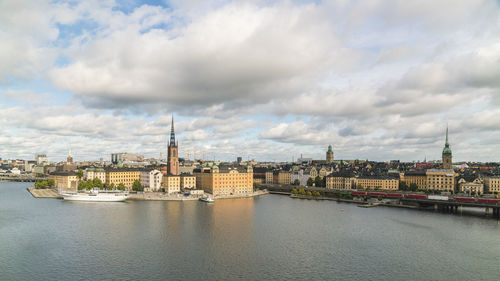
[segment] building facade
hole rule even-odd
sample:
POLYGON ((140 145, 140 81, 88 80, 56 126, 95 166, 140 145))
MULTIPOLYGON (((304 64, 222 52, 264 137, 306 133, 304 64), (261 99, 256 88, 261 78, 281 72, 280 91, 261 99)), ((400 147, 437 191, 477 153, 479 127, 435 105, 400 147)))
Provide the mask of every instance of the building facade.
POLYGON ((341 190, 347 190, 354 189, 355 185, 354 183, 356 178, 350 177, 335 176, 330 174, 330 175, 326 176, 326 188, 328 189, 341 190))
POLYGON ((452 164, 452 152, 450 146, 448 142, 448 127, 446 130, 446 136, 445 147, 443 148, 442 157, 442 168, 445 169, 453 169, 452 164))
POLYGON ((170 138, 170 140, 168 146, 168 174, 171 175, 179 175, 180 173, 179 169, 178 150, 178 142, 177 144, 175 139, 174 124, 174 119, 172 115, 171 133, 170 138))
POLYGON ((86 180, 92 180, 95 178, 99 178, 103 184, 104 183, 106 182, 106 173, 104 169, 102 168, 95 167, 91 167, 86 169, 83 171, 83 178, 86 180))
POLYGON ((332 148, 331 144, 330 146, 329 144, 328 149, 326 153, 326 163, 329 164, 333 163, 334 161, 334 154, 332 148))
POLYGON ((496 176, 498 177, 486 177, 482 180, 484 180, 484 185, 487 192, 490 193, 499 194, 500 192, 500 177, 496 176))
POLYGON ((197 187, 202 189, 207 193, 209 193, 215 196, 236 195, 248 194, 253 192, 253 170, 250 166, 246 167, 240 166, 214 166, 210 167, 206 167, 195 169, 194 174, 196 178, 196 183, 197 187))
POLYGON ((127 169, 117 168, 114 168, 105 170, 106 172, 106 179, 105 183, 108 187, 109 186, 113 183, 116 187, 118 184, 123 183, 127 189, 130 189, 136 180, 140 181, 141 174, 141 170, 137 169, 127 169))
POLYGON ((454 192, 455 188, 455 180, 456 174, 453 169, 430 169, 426 171, 427 183, 427 190, 435 191, 454 192))
POLYGON ((467 193, 470 195, 480 195, 484 193, 484 186, 483 182, 479 179, 478 178, 471 182, 468 182, 463 178, 458 181, 459 189, 459 191, 463 193, 467 193))
POLYGON ((356 179, 356 187, 360 189, 377 190, 398 190, 399 188, 399 180, 397 179, 392 178, 372 177, 361 177, 356 179))
POLYGON ((156 192, 160 190, 161 188, 163 176, 161 172, 161 171, 154 169, 155 170, 147 171, 142 171, 140 175, 141 186, 144 188, 144 191, 149 192, 156 192))
POLYGON ((77 192, 78 188, 79 179, 77 176, 76 172, 69 171, 66 171, 62 172, 54 172, 50 174, 49 175, 49 179, 50 179, 54 180, 55 186, 59 193, 72 192, 77 192))
POLYGON ((179 193, 181 189, 181 177, 177 175, 164 175, 163 178, 162 187, 166 193, 170 194, 175 193, 179 193))
POLYGON ((181 190, 194 189, 196 189, 196 177, 192 175, 185 175, 181 174, 180 182, 180 186, 181 190))
POLYGON ((424 170, 416 170, 418 171, 413 171, 405 172, 401 178, 399 180, 406 183, 408 187, 412 184, 416 184, 419 190, 420 189, 427 189, 427 178, 426 171, 424 170))

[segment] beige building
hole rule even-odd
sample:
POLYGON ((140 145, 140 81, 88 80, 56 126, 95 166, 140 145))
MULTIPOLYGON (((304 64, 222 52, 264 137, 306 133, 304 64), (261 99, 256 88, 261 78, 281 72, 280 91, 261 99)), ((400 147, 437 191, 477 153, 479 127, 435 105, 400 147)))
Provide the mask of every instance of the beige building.
POLYGON ((349 190, 354 188, 354 184, 355 178, 351 177, 345 177, 329 175, 326 178, 326 188, 328 189, 341 190, 349 190))
POLYGON ((54 172, 49 175, 49 179, 50 179, 54 180, 55 186, 59 193, 70 192, 77 192, 78 188, 79 179, 76 174, 76 172, 67 171, 63 171, 61 172, 54 172))
POLYGON ((275 171, 274 174, 274 183, 279 184, 290 184, 291 182, 291 173, 287 171, 283 171, 282 170, 278 171, 275 171))
POLYGON ((500 177, 485 177, 484 180, 484 186, 487 192, 496 194, 500 193, 500 177))
POLYGON ((459 189, 459 191, 463 193, 467 193, 471 195, 473 194, 478 195, 480 195, 484 193, 484 186, 483 182, 479 179, 478 178, 476 179, 472 182, 468 182, 464 179, 463 178, 458 181, 459 189))
POLYGON ((106 180, 105 182, 108 187, 112 184, 116 186, 120 184, 121 183, 123 183, 127 189, 130 189, 136 180, 140 181, 141 171, 142 170, 134 169, 112 168, 106 170, 106 180))
POLYGON ((419 171, 412 171, 404 173, 400 178, 400 182, 401 181, 406 183, 408 187, 412 184, 416 184, 418 187, 418 189, 427 189, 427 175, 425 170, 421 170, 419 171))
POLYGON ((206 167, 195 169, 194 174, 196 178, 196 186, 206 192, 215 196, 224 195, 230 195, 247 194, 253 192, 253 171, 251 166, 246 167, 240 166, 214 166, 210 167, 206 167))
POLYGON ((162 184, 162 180, 163 176, 161 172, 161 171, 154 169, 155 170, 147 171, 142 171, 140 177, 141 185, 144 189, 144 191, 149 192, 156 192, 160 190, 162 184))
POLYGON ((178 193, 180 192, 181 184, 181 177, 177 175, 164 175, 163 178, 162 186, 164 189, 166 193, 170 194, 174 193, 178 193))
POLYGON ((265 173, 265 182, 266 184, 270 184, 274 183, 273 171, 272 173, 272 171, 268 171, 266 172, 265 173))
POLYGON ((91 167, 84 170, 83 176, 85 180, 92 180, 95 178, 99 178, 103 184, 104 183, 106 182, 106 173, 104 169, 102 168, 95 167, 91 167))
POLYGON ((188 189, 196 189, 196 177, 192 175, 185 175, 181 174, 180 184, 180 188, 183 190, 188 189))
POLYGON ((368 177, 361 177, 356 179, 356 187, 363 189, 374 190, 398 190, 399 188, 399 180, 397 179, 392 178, 368 177))
POLYGON ((433 191, 439 191, 454 192, 455 188, 455 178, 457 175, 453 169, 430 169, 426 171, 427 181, 427 189, 433 191))

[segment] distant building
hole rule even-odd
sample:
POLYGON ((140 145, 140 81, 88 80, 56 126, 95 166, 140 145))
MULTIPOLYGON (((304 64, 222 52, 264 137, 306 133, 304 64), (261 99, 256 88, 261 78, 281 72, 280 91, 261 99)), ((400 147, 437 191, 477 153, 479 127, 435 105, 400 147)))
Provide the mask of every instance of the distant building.
POLYGON ((326 188, 329 189, 342 190, 346 190, 355 189, 355 180, 357 180, 353 177, 344 177, 331 174, 327 176, 326 177, 326 188))
POLYGON ((174 124, 174 119, 172 115, 171 133, 170 136, 170 140, 168 146, 168 174, 171 175, 179 175, 180 173, 179 169, 178 148, 178 142, 177 144, 175 139, 174 124))
POLYGON ((399 190, 399 179, 380 177, 360 177, 356 179, 356 187, 360 189, 379 190, 399 190))
POLYGON ((452 152, 450 146, 448 142, 448 128, 447 126, 446 132, 446 136, 445 147, 443 148, 442 157, 442 168, 445 169, 453 169, 452 164, 452 152))
POLYGON ((463 178, 458 181, 459 187, 459 191, 465 193, 469 193, 470 195, 474 194, 476 195, 480 195, 484 193, 484 186, 483 182, 479 179, 478 178, 476 179, 472 182, 468 182, 463 178))
POLYGON ((162 185, 162 180, 163 176, 160 170, 155 170, 147 171, 147 170, 141 172, 140 177, 141 186, 145 189, 143 190, 149 192, 153 191, 154 192, 159 191, 162 185))
POLYGON ((38 154, 36 155, 35 156, 35 160, 37 164, 38 165, 42 165, 49 164, 49 159, 46 154, 38 154))
POLYGON ((127 189, 130 189, 136 180, 140 181, 141 170, 137 169, 113 168, 109 169, 106 169, 106 185, 109 186, 114 183, 115 187, 121 183, 123 183, 127 189))
POLYGON ((483 178, 486 191, 490 193, 499 194, 500 192, 500 177, 496 176, 491 176, 493 177, 485 177, 484 180, 483 178))
POLYGON ((185 190, 190 189, 188 190, 196 189, 196 177, 191 174, 181 174, 180 182, 180 186, 181 190, 185 190))
POLYGON ((55 186, 59 193, 70 192, 77 192, 78 188, 79 179, 77 176, 76 172, 68 171, 65 171, 61 172, 54 172, 50 174, 49 175, 49 179, 50 179, 54 180, 55 186))
POLYGON ((423 190, 427 189, 427 175, 425 170, 419 170, 415 171, 409 171, 404 173, 400 178, 400 182, 405 182, 408 187, 412 184, 416 184, 418 187, 418 189, 423 189, 423 190))
POLYGON ((332 146, 330 145, 329 144, 328 149, 326 153, 326 163, 329 164, 334 162, 334 153, 332 149, 332 146))
POLYGON ((455 180, 456 174, 453 169, 430 169, 426 171, 427 183, 427 190, 436 191, 454 192, 455 188, 455 180))
POLYGON ((124 162, 129 161, 137 161, 139 160, 139 156, 137 154, 129 153, 114 153, 112 154, 111 155, 111 160, 112 164, 116 165, 120 165, 124 162))
POLYGON ((242 157, 237 157, 237 163, 241 163, 242 161, 242 157))
POLYGON ((98 178, 100 179, 102 183, 106 183, 106 173, 104 169, 102 168, 93 167, 89 167, 83 171, 83 176, 84 180, 93 180, 94 178, 98 178))
POLYGON ((180 192, 181 182, 181 177, 177 175, 165 175, 163 176, 162 187, 166 193, 170 194, 174 193, 178 193, 180 192))
POLYGON ((194 174, 196 178, 196 183, 197 187, 202 189, 206 192, 215 196, 224 195, 248 194, 253 192, 253 170, 250 165, 249 167, 221 165, 220 167, 215 165, 211 167, 204 167, 195 169, 194 174))

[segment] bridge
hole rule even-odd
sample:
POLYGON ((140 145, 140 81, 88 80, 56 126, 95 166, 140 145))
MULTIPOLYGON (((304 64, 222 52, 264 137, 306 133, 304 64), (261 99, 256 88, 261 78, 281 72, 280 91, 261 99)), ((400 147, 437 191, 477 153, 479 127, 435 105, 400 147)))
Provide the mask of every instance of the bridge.
POLYGON ((463 202, 439 200, 423 199, 405 198, 401 198, 399 201, 407 205, 414 205, 420 207, 432 207, 436 210, 449 213, 458 213, 462 211, 463 207, 476 208, 485 208, 485 214, 489 215, 491 209, 491 214, 495 219, 500 219, 500 205, 492 204, 481 203, 471 202, 463 202))
POLYGON ((0 174, 0 182, 32 182, 48 180, 48 178, 46 177, 37 177, 30 175, 22 175, 4 174, 0 174))

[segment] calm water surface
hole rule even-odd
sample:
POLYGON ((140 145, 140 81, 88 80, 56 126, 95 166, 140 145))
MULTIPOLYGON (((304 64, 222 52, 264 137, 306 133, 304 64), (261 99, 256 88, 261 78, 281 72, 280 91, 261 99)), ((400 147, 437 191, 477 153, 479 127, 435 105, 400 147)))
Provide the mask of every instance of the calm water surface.
POLYGON ((500 280, 500 226, 496 220, 383 207, 366 209, 351 204, 290 199, 285 196, 271 195, 250 199, 220 200, 212 204, 197 202, 155 202, 135 201, 127 203, 94 203, 68 202, 52 199, 35 199, 26 191, 27 183, 0 183, 0 280, 500 280))

